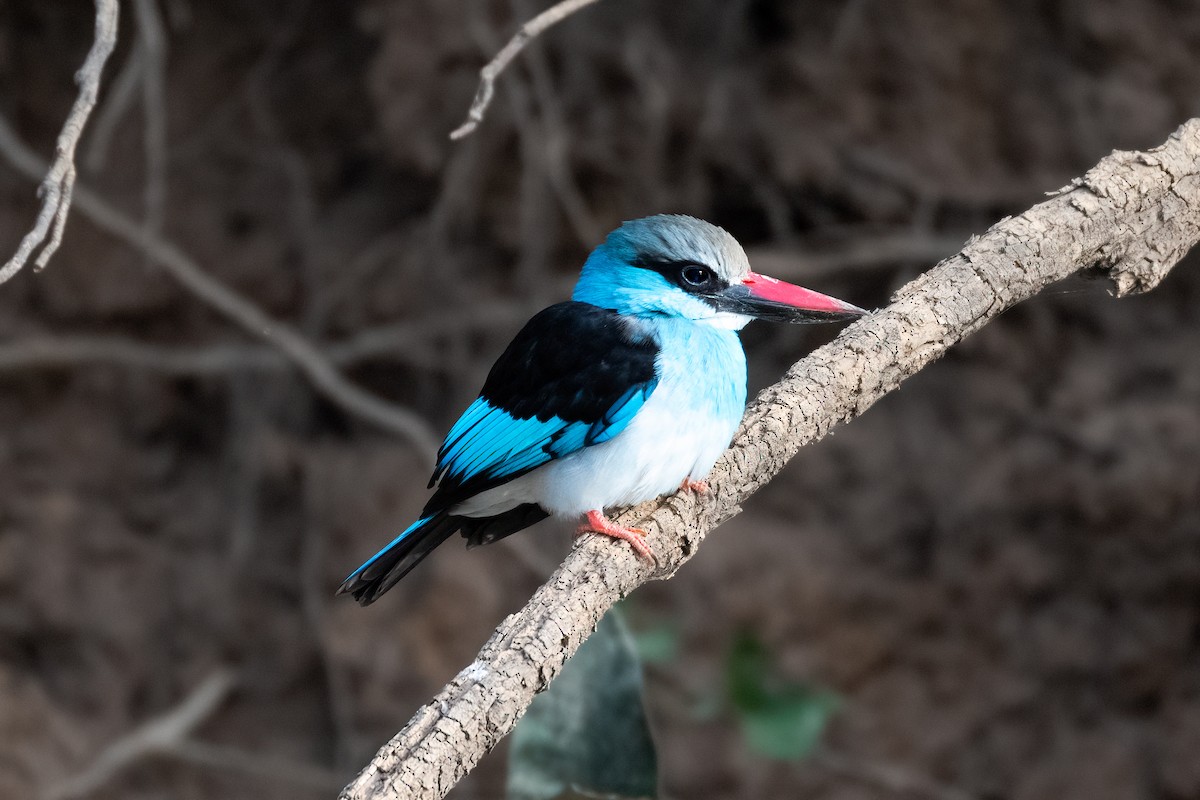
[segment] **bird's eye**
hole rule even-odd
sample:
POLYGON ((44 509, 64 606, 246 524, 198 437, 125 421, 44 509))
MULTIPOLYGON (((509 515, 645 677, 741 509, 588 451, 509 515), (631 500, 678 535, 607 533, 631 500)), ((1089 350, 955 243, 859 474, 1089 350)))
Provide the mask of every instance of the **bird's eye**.
POLYGON ((702 288, 710 284, 714 277, 712 271, 706 267, 694 264, 690 264, 683 267, 680 273, 681 280, 688 286, 696 288, 702 288))

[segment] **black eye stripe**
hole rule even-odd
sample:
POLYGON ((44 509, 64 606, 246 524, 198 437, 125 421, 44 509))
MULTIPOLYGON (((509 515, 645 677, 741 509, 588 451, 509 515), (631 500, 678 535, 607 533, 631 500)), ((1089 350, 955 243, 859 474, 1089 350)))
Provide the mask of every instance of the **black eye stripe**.
POLYGON ((633 262, 634 266, 660 273, 667 281, 692 294, 708 295, 728 288, 728 282, 719 277, 712 268, 704 264, 692 261, 642 256, 633 262))

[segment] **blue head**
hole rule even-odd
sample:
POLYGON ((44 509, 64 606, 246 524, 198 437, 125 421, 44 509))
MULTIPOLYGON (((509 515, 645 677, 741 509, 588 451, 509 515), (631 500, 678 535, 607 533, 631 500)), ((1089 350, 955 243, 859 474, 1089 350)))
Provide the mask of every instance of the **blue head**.
POLYGON ((739 243, 725 230, 693 217, 678 215, 657 215, 622 223, 587 259, 572 299, 638 317, 677 317, 729 329, 740 329, 754 317, 793 322, 809 322, 850 319, 866 312, 842 301, 752 272, 746 255, 739 243))

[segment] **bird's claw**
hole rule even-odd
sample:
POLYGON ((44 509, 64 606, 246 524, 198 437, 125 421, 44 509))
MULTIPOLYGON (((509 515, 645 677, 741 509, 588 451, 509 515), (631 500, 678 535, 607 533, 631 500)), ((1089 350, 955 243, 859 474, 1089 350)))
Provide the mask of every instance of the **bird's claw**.
POLYGON ((609 520, 600 511, 589 511, 586 516, 587 521, 577 528, 577 535, 589 533, 598 533, 627 542, 638 556, 653 563, 658 563, 650 546, 645 540, 646 532, 640 529, 632 528, 624 528, 609 520))
MULTIPOLYGON (((586 524, 582 524, 576 528, 576 535, 582 535, 590 533, 598 533, 613 536, 616 538, 625 538, 622 536, 607 530, 599 530, 586 524)), ((640 537, 646 537, 646 531, 632 527, 627 529, 620 529, 625 533, 634 534, 640 537)))
POLYGON ((689 478, 685 478, 680 485, 680 489, 691 491, 701 496, 708 495, 711 491, 709 483, 704 480, 693 480, 689 478))

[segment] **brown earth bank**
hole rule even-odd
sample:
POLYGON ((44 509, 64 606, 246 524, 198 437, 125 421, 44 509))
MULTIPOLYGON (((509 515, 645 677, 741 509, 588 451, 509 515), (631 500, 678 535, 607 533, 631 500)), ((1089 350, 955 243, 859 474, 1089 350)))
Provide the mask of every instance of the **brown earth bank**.
MULTIPOLYGON (((495 356, 533 308, 562 298, 587 249, 620 220, 662 211, 693 213, 728 227, 765 269, 870 307, 972 233, 1036 202, 1115 148, 1150 148, 1200 109, 1200 7, 1192 2, 784 2, 601 3, 554 29, 504 76, 493 110, 473 137, 451 144, 487 55, 540 6, 529 3, 164 1, 167 143, 162 233, 224 283, 332 351, 354 382, 417 412, 441 433, 470 400, 495 356)), ((806 450, 672 581, 647 586, 631 599, 634 622, 677 626, 682 653, 650 671, 649 700, 660 744, 665 797, 966 797, 1019 799, 1200 798, 1200 272, 1193 257, 1150 296, 1114 302, 1097 283, 1071 282, 1009 312, 837 434, 806 450), (844 699, 818 759, 778 765, 749 753, 729 719, 697 716, 695 699, 719 689, 726 649, 742 629, 763 640, 787 676, 831 689, 844 699)), ((236 669, 237 685, 182 743, 137 761, 86 793, 88 798, 290 798, 330 796, 526 599, 570 543, 565 529, 548 525, 491 549, 444 548, 369 610, 331 596, 340 579, 419 510, 431 456, 347 413, 141 254, 75 212, 63 248, 43 274, 24 272, 0 290, 0 798, 52 793, 122 735, 177 704, 222 665, 236 669), (101 353, 54 359, 30 343, 99 342, 101 353), (156 347, 149 363, 111 354, 120 345, 156 347)), ((50 153, 92 33, 91 3, 9 0, 0 6, 0 111, 40 153, 50 153)), ((137 54, 135 16, 123 6, 121 39, 81 154, 80 180, 136 220, 146 213, 146 116, 139 82, 124 105, 114 87, 137 54)), ((753 388, 763 386, 832 331, 754 326, 745 333, 753 388)), ((0 239, 6 259, 35 215, 34 186, 0 158, 0 239)), ((500 798, 504 762, 494 754, 450 796, 500 798)))

